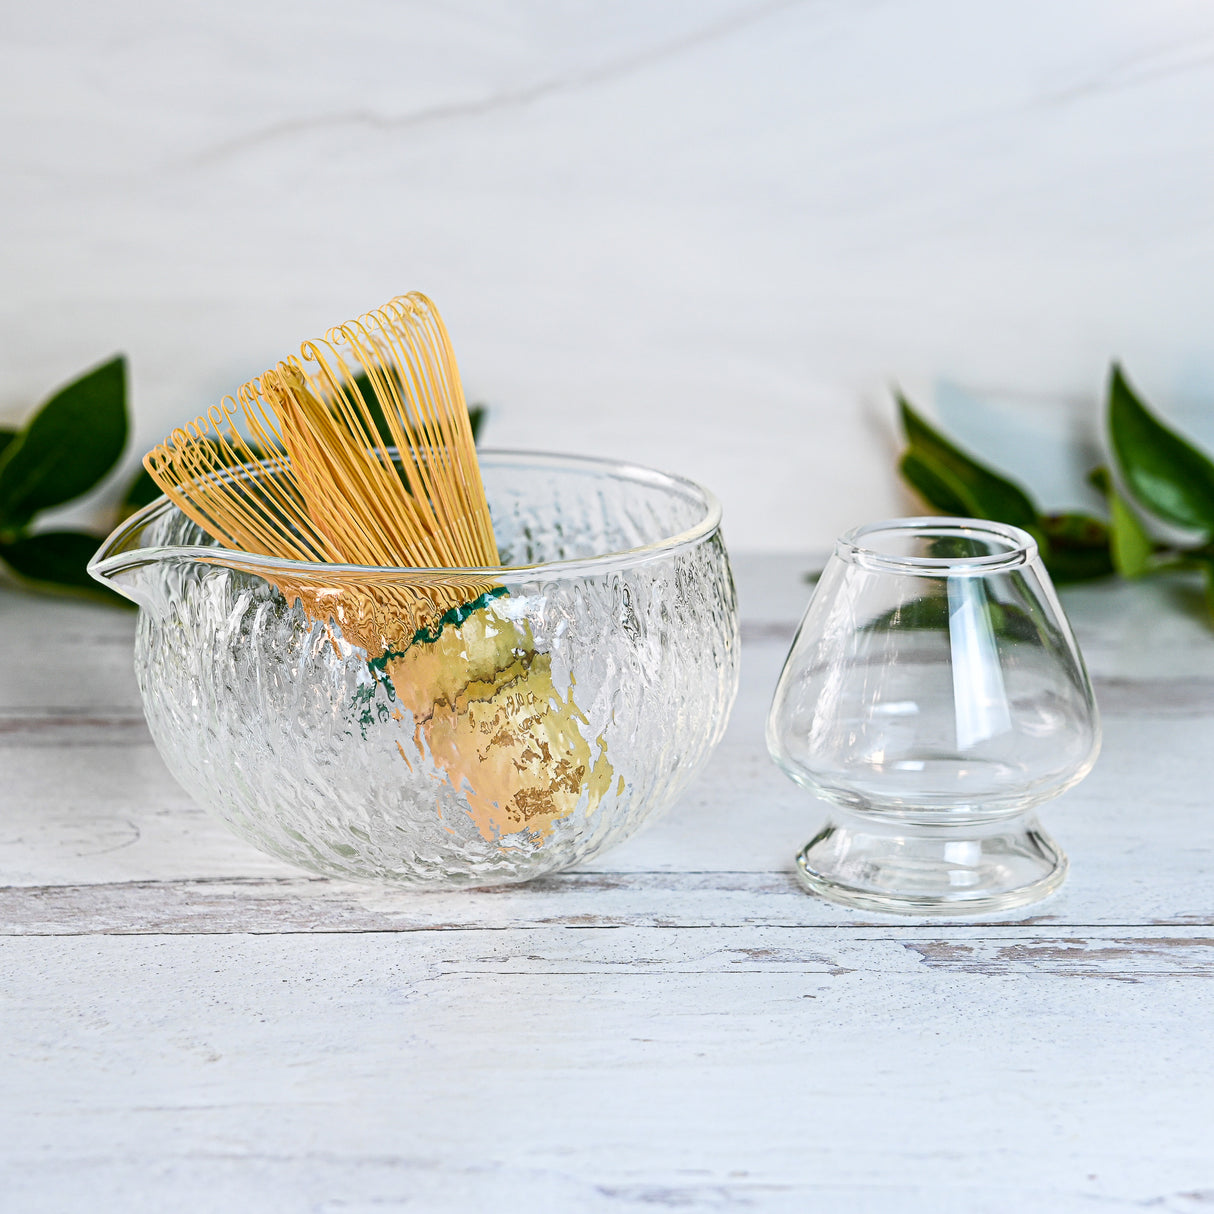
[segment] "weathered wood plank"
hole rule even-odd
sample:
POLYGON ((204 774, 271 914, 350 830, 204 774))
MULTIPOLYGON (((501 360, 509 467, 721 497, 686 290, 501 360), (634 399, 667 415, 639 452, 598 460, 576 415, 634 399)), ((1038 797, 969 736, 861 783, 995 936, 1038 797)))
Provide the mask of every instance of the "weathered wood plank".
MULTIPOLYGON (((564 927, 603 928, 647 926, 657 928, 774 925, 790 927, 832 923, 843 913, 805 894, 790 873, 718 873, 573 872, 514 886, 436 894, 401 891, 306 878, 117 883, 0 889, 0 935, 191 934, 408 931, 564 927)), ((845 920, 851 926, 873 921, 848 914, 845 920)))
MULTIPOLYGON (((521 885, 437 893, 402 891, 304 876, 0 887, 0 936, 181 935, 272 934, 550 928, 835 928, 848 931, 875 930, 885 938, 900 939, 911 926, 926 922, 951 934, 968 924, 951 919, 914 920, 849 911, 805 894, 791 872, 568 872, 521 885)), ((1031 926, 1046 934, 1056 929, 1214 928, 1214 912, 1203 916, 1187 912, 1150 920, 1113 920, 1104 912, 1083 923, 1057 899, 979 924, 991 932, 1031 926)), ((986 963, 999 973, 1012 961, 1028 963, 1033 954, 969 957, 976 973, 986 963)), ((961 952, 953 959, 959 967, 968 959, 961 952)), ((947 955, 930 958, 944 967, 947 955)))
POLYGON ((926 966, 955 973, 998 975, 1033 973, 1085 978, 1099 977, 1135 981, 1177 977, 1214 978, 1214 937, 1204 927, 1199 935, 1158 934, 1138 929, 1131 935, 1094 934, 1014 936, 994 934, 987 940, 949 938, 908 940, 905 948, 919 955, 926 966))
MULTIPOLYGON (((344 1211, 354 1209, 621 1211, 637 1209, 999 1212, 1201 1208, 1186 1196, 1214 1189, 1214 1067, 1199 1026, 1208 1022, 1214 987, 1191 976, 1159 977, 1154 956, 1119 957, 1104 974, 1031 968, 994 975, 927 963, 929 931, 902 942, 845 932, 579 931, 553 928, 464 933, 0 941, 6 1098, 0 1105, 0 1169, 10 1210, 344 1211), (1128 966, 1150 970, 1148 981, 1125 981, 1128 966)), ((1109 937, 1054 937, 1100 958, 1109 937)))
POLYGON ((118 747, 148 745, 151 740, 141 708, 103 707, 89 710, 29 708, 0 712, 0 749, 41 747, 102 746, 118 747))
POLYGON ((764 712, 802 597, 798 559, 742 572, 750 591, 743 685, 732 727, 706 776, 668 816, 588 870, 497 890, 425 895, 315 879, 254 852, 203 813, 171 779, 145 735, 119 659, 129 617, 116 615, 109 650, 73 639, 49 662, 35 615, 12 632, 28 673, 0 688, 0 1066, 0 1207, 24 1213, 67 1210, 356 1212, 509 1209, 558 1212, 678 1209, 962 1214, 1214 1208, 1214 1066, 1205 1047, 1214 1015, 1214 848, 1208 836, 1207 762, 1212 668, 1185 640, 1196 619, 1163 625, 1168 666, 1131 652, 1129 627, 1150 597, 1080 603, 1106 719, 1106 753, 1090 779, 1043 814, 1073 861, 1062 895, 1010 918, 971 924, 864 917, 805 895, 791 876, 791 857, 823 812, 769 764, 761 738, 764 712), (78 701, 48 695, 75 666, 78 701))
MULTIPOLYGON (((332 909, 345 894, 321 895, 319 884, 257 885, 259 879, 298 879, 299 871, 258 853, 198 808, 174 782, 151 746, 18 747, 4 754, 4 813, 0 820, 0 883, 8 887, 65 885, 61 923, 98 914, 108 930, 160 930, 165 915, 204 920, 216 903, 207 881, 253 878, 253 885, 229 887, 230 905, 219 920, 239 923, 238 899, 246 897, 259 904, 248 912, 259 919, 277 898, 287 919, 295 913, 288 904, 306 888, 336 924, 347 912, 332 909), (112 887, 95 898, 79 887, 93 884, 112 887)), ((1042 819, 1072 857, 1072 873, 1062 894, 1030 912, 1041 923, 1101 924, 1214 922, 1214 842, 1208 834, 1207 720, 1160 716, 1107 720, 1105 752, 1090 778, 1066 797, 1045 807, 1042 819)), ((759 648, 747 665, 738 712, 706 774, 668 815, 594 864, 596 870, 620 874, 653 873, 673 882, 673 874, 750 873, 782 883, 779 895, 723 889, 673 885, 661 905, 639 887, 599 893, 577 912, 623 916, 629 908, 652 922, 694 917, 706 921, 850 922, 854 915, 800 893, 788 876, 795 851, 818 826, 824 809, 777 771, 767 757, 755 711, 777 655, 759 648)), ((576 895, 578 877, 569 885, 538 884, 529 892, 500 893, 491 905, 521 907, 519 923, 553 915, 552 900, 576 895)), ((6 892, 4 925, 42 922, 20 893, 6 892)), ((479 914, 486 901, 455 894, 454 903, 467 902, 468 914, 479 914)))
POLYGON ((95 713, 99 710, 140 710, 140 701, 131 663, 136 619, 134 610, 32 594, 8 585, 0 586, 0 712, 10 717, 28 710, 95 713))

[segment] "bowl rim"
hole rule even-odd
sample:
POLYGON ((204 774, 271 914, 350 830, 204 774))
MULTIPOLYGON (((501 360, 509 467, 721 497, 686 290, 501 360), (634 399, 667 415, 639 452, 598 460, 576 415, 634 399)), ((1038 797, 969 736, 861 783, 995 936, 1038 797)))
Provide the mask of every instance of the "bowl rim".
MULTIPOLYGON (((291 582, 408 581, 514 581, 577 576, 635 566, 673 555, 700 544, 720 531, 722 513, 720 502, 712 492, 691 479, 630 462, 601 457, 514 449, 487 448, 478 451, 478 463, 496 467, 528 464, 614 477, 667 490, 697 500, 702 509, 699 518, 691 527, 648 544, 588 557, 520 565, 485 567, 445 567, 377 566, 299 561, 207 545, 127 547, 143 529, 176 507, 165 494, 136 512, 110 533, 88 565, 89 574, 104 581, 123 571, 176 558, 197 561, 258 573, 267 572, 291 582)), ((242 465, 233 471, 251 470, 273 461, 242 465)))

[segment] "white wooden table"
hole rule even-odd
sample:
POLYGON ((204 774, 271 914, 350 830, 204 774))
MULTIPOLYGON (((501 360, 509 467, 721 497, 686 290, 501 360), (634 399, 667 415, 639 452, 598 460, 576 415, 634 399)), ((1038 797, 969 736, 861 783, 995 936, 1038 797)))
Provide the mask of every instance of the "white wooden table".
POLYGON ((899 920, 845 911, 800 892, 790 864, 822 812, 770 765, 761 734, 768 697, 806 596, 807 557, 736 560, 745 626, 742 687, 729 734, 702 780, 666 818, 585 870, 506 890, 422 896, 315 879, 257 854, 209 819, 169 777, 147 737, 130 668, 132 615, 0 592, 0 1210, 14 1212, 265 1211, 378 1214, 390 1211, 776 1211, 855 1212, 1214 1211, 1214 640, 1185 585, 1086 589, 1066 594, 1104 708, 1105 752, 1092 776, 1044 815, 1073 862, 1063 893, 1017 917, 968 923, 899 920))

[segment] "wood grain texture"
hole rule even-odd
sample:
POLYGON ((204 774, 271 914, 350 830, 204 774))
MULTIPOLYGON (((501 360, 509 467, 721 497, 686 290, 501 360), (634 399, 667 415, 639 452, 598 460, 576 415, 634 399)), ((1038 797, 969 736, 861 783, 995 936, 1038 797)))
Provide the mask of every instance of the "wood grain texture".
POLYGON ((203 813, 169 777, 139 722, 129 660, 131 616, 5 595, 0 734, 0 1209, 15 1214, 272 1211, 300 1214, 431 1212, 825 1211, 829 1214, 1075 1214, 1098 1209, 1194 1214, 1214 1207, 1214 835, 1209 832, 1210 640, 1198 618, 1161 612, 1160 586, 1066 593, 1106 711, 1106 748, 1092 776, 1042 815, 1072 857, 1072 875, 1059 896, 1010 916, 970 922, 895 919, 846 911, 804 894, 791 876, 791 855, 818 823, 822 810, 769 764, 761 733, 769 695, 805 597, 808 557, 737 561, 745 630, 742 690, 729 732, 703 780, 662 820, 583 870, 498 889, 429 895, 315 878, 254 852, 203 813), (1143 640, 1123 623, 1155 614, 1160 626, 1143 640))
POLYGON ((273 1209, 576 1210, 990 1210, 1175 1209, 1210 1185, 1209 1126, 1214 1109, 1208 1052, 1192 1026, 1210 1014, 1209 983, 1186 977, 1125 981, 1124 962, 1109 976, 964 972, 925 964, 926 941, 856 938, 850 933, 750 933, 740 940, 703 932, 551 930, 356 935, 0 942, 0 959, 24 1015, 7 1026, 7 1081, 23 1102, 0 1138, 8 1194, 24 1209, 99 1208, 273 1209))

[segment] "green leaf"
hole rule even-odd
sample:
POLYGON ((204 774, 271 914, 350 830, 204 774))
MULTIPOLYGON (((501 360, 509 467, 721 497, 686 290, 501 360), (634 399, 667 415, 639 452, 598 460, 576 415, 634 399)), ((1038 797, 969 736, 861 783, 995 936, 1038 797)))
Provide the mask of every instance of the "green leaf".
POLYGON ((1082 581, 1108 576, 1115 571, 1110 546, 1111 541, 1109 527, 1101 519, 1079 512, 1065 512, 1043 516, 1040 520, 1040 526, 1048 542, 1048 550, 1044 558, 1052 578, 1059 584, 1082 581))
POLYGON ((1203 573, 1204 585, 1204 597, 1207 611, 1214 620, 1214 560, 1205 558, 1198 561, 1203 573))
POLYGON ((1118 490, 1108 469, 1104 467, 1098 467, 1089 472, 1088 481, 1106 497, 1111 517, 1110 532, 1110 552, 1117 572, 1126 578, 1134 578, 1163 569, 1181 567, 1187 563, 1184 554, 1161 560, 1157 557, 1160 547, 1149 535, 1130 501, 1118 490))
POLYGON ((361 395, 371 416, 381 440, 386 447, 394 444, 394 439, 378 398, 372 386, 369 375, 365 373, 361 373, 353 378, 353 385, 361 395))
POLYGON ((935 508, 947 514, 983 518, 1010 523, 1029 531, 1038 541, 1043 559, 1052 577, 1060 584, 1108 576, 1114 571, 1108 527, 1098 518, 1076 511, 1039 516, 1035 503, 1021 487, 973 459, 930 426, 903 397, 899 397, 903 423, 911 444, 899 464, 905 480, 935 508))
POLYGON ((488 411, 485 405, 476 404, 468 407, 470 426, 474 443, 479 443, 481 431, 486 420, 488 411))
POLYGON ((930 459, 919 454, 912 448, 903 454, 899 464, 900 471, 905 480, 932 506, 947 516, 972 517, 978 507, 964 487, 950 473, 947 468, 930 459))
POLYGON ((1078 550, 1083 549, 1092 550, 1107 549, 1109 541, 1109 530, 1107 524, 1097 517, 1081 512, 1063 512, 1042 516, 1040 525, 1051 541, 1063 547, 1078 550))
POLYGON ((1214 534, 1214 462, 1154 416, 1128 383, 1120 366, 1114 363, 1110 378, 1108 396, 1108 421, 1112 448, 1127 488, 1144 507, 1168 522, 1209 535, 1214 534))
POLYGON ((126 602, 122 597, 107 589, 88 575, 86 567, 97 551, 101 541, 98 537, 85 533, 65 530, 40 533, 0 545, 0 558, 21 578, 41 588, 73 590, 116 603, 126 602))
POLYGON ((872 620, 864 626, 864 631, 889 630, 947 630, 949 622, 949 605, 947 595, 940 593, 931 593, 921 597, 907 600, 872 620))
MULTIPOLYGON (((358 390, 367 406, 384 446, 391 446, 395 441, 378 399, 371 384, 369 376, 365 373, 361 373, 353 378, 352 383, 358 390)), ((477 404, 468 407, 469 419, 474 442, 479 441, 479 436, 487 415, 487 408, 483 405, 477 404)))
POLYGON ((18 431, 8 428, 0 428, 0 455, 2 455, 5 449, 16 437, 18 431))
POLYGON ((967 515, 1012 524, 1040 536, 1037 507, 1022 487, 982 464, 953 444, 924 420, 899 392, 897 398, 912 460, 912 474, 935 486, 937 492, 943 490, 952 504, 937 500, 925 493, 929 501, 938 508, 951 510, 963 504, 967 515))
MULTIPOLYGON (((145 467, 141 467, 128 486, 119 507, 120 518, 125 518, 162 496, 163 492, 147 471, 145 467)), ((212 448, 216 462, 225 466, 234 463, 238 457, 233 450, 224 448, 213 436, 206 439, 212 448)), ((257 443, 247 443, 254 458, 264 458, 264 452, 257 443)))
MULTIPOLYGON (((916 599, 910 599, 866 622, 861 628, 864 632, 921 630, 943 632, 950 628, 950 604, 946 594, 932 593, 916 599)), ((995 636, 1003 640, 1037 642, 1040 637, 1039 625, 1030 614, 1017 605, 986 602, 980 609, 995 636)))
POLYGON ((70 383, 51 397, 0 454, 0 520, 10 528, 22 526, 37 512, 67 502, 89 491, 109 472, 121 454, 127 438, 126 377, 125 361, 120 355, 70 383))
POLYGON ((1154 546, 1137 516, 1122 495, 1113 489, 1108 498, 1111 517, 1111 550, 1114 564, 1118 573, 1127 578, 1135 578, 1147 572, 1154 546))
POLYGON ((162 491, 152 478, 145 468, 141 467, 129 484, 121 502, 120 511, 124 517, 151 503, 162 495, 162 491))

